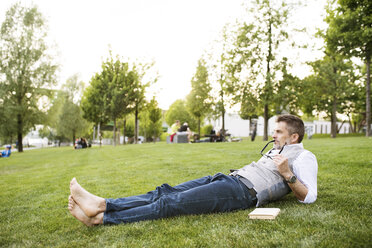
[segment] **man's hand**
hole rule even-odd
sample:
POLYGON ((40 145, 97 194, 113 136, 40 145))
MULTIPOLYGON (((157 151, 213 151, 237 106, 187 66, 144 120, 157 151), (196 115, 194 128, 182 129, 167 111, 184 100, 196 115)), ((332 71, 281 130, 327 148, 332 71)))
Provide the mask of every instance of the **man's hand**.
MULTIPOLYGON (((279 172, 287 182, 290 178, 290 177, 294 175, 292 171, 289 168, 288 162, 288 158, 280 154, 278 154, 273 156, 273 160, 278 169, 279 172)), ((307 188, 303 183, 298 180, 297 179, 295 183, 290 183, 288 184, 290 188, 291 188, 297 199, 304 201, 308 192, 307 188)))
POLYGON ((288 158, 280 154, 278 154, 273 156, 273 160, 277 167, 279 172, 285 179, 286 180, 287 180, 294 174, 290 171, 288 163, 288 158))

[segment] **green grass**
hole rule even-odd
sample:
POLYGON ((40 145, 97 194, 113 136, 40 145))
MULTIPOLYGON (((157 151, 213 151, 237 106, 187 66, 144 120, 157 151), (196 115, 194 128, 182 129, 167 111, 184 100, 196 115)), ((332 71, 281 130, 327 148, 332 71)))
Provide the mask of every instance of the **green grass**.
POLYGON ((74 151, 70 148, 51 148, 15 153, 8 159, 0 159, 0 247, 207 247, 372 247, 372 139, 363 137, 350 137, 346 138, 305 140, 303 145, 317 156, 319 165, 318 182, 318 200, 313 204, 308 205, 297 203, 292 193, 280 201, 271 203, 265 207, 279 207, 282 213, 274 220, 250 220, 247 215, 252 209, 227 213, 176 217, 167 219, 112 226, 86 227, 71 216, 67 209, 70 178, 76 177, 81 185, 91 192, 106 198, 114 198, 144 193, 163 183, 174 185, 192 179, 219 172, 227 173, 230 168, 239 168, 253 160, 259 159, 259 152, 265 143, 259 140, 254 142, 199 144, 178 144, 168 145, 164 143, 95 148, 74 151))

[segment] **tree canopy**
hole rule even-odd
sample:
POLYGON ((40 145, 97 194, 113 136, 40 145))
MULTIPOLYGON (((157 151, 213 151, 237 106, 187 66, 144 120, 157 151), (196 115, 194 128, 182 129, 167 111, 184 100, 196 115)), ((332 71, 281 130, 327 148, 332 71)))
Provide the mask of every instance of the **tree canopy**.
POLYGON ((345 113, 345 108, 350 100, 350 96, 356 91, 356 86, 355 81, 358 79, 354 72, 354 68, 350 60, 345 60, 344 56, 332 54, 333 55, 326 55, 323 59, 310 63, 313 69, 314 73, 303 80, 303 85, 301 85, 302 92, 301 96, 303 101, 306 102, 304 108, 308 114, 312 114, 312 110, 316 110, 318 113, 323 112, 331 119, 331 136, 336 138, 337 130, 337 113, 345 113))
POLYGON ((371 120, 371 103, 370 80, 370 67, 372 51, 372 2, 369 0, 339 0, 336 8, 332 8, 333 4, 327 9, 328 15, 326 20, 329 25, 327 32, 326 39, 327 44, 335 51, 344 55, 353 56, 360 58, 365 62, 366 68, 366 117, 366 124, 367 128, 366 132, 366 136, 372 135, 370 130, 371 120))
POLYGON ((188 110, 194 118, 198 119, 198 133, 200 138, 200 127, 204 117, 211 112, 212 100, 213 100, 210 94, 211 90, 211 86, 208 80, 208 72, 205 63, 202 59, 198 61, 198 66, 195 74, 191 81, 191 85, 192 89, 187 98, 187 104, 188 110))
POLYGON ((135 65, 131 65, 127 62, 122 62, 118 56, 115 60, 112 56, 102 63, 102 71, 98 73, 91 79, 90 85, 86 90, 82 102, 82 106, 84 113, 84 117, 93 122, 103 124, 110 120, 114 122, 113 131, 114 146, 116 144, 116 132, 117 120, 131 113, 137 109, 144 98, 144 85, 140 83, 143 74, 138 69, 135 65))
POLYGON ((2 123, 3 127, 7 122, 16 128, 5 128, 6 136, 17 136, 18 148, 19 153, 23 151, 22 139, 24 134, 28 132, 34 125, 41 122, 44 112, 39 109, 39 101, 42 96, 48 96, 51 92, 47 89, 56 83, 55 72, 57 68, 48 52, 48 47, 45 41, 47 34, 47 30, 44 19, 42 15, 35 6, 27 7, 23 7, 17 2, 7 11, 5 20, 2 24, 0 34, 0 101, 3 105, 1 109, 7 121, 2 123))
POLYGON ((249 12, 251 19, 244 22, 237 31, 236 40, 233 47, 230 52, 230 60, 229 71, 231 79, 231 84, 230 91, 234 92, 235 97, 235 101, 240 103, 243 116, 259 114, 262 113, 264 117, 264 140, 268 140, 268 119, 275 113, 274 100, 274 84, 279 81, 280 75, 276 72, 280 71, 280 67, 282 60, 280 56, 280 46, 288 37, 288 32, 285 28, 288 17, 289 8, 285 1, 274 2, 267 0, 256 0, 249 12), (253 108, 246 105, 256 106, 253 108))
POLYGON ((165 115, 165 119, 166 123, 170 126, 177 120, 181 121, 181 125, 185 122, 187 122, 191 130, 195 130, 197 127, 197 120, 193 117, 192 116, 187 109, 186 102, 185 100, 181 100, 179 99, 172 103, 165 115))

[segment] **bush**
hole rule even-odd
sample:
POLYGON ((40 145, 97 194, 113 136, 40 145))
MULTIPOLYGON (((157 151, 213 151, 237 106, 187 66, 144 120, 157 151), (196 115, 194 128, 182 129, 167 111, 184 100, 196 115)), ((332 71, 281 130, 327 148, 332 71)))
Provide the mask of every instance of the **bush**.
POLYGON ((206 125, 201 128, 201 135, 210 134, 210 133, 213 128, 214 127, 210 124, 206 125))
POLYGON ((134 137, 134 131, 135 127, 134 118, 128 118, 126 123, 125 134, 126 136, 130 138, 134 137))
POLYGON ((169 134, 167 132, 163 132, 165 133, 162 133, 160 137, 160 141, 166 141, 166 138, 169 134))

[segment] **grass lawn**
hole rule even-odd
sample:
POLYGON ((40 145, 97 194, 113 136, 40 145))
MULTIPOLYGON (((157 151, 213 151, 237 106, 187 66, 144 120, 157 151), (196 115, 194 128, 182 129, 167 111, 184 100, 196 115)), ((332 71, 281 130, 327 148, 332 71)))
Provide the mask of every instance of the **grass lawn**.
POLYGON ((168 145, 164 143, 133 145, 75 150, 71 148, 50 148, 14 153, 9 159, 0 159, 0 247, 179 247, 372 247, 372 139, 363 137, 349 137, 345 138, 304 140, 304 146, 317 156, 319 165, 318 180, 318 200, 311 205, 299 204, 291 193, 280 201, 271 203, 264 207, 279 207, 282 213, 274 220, 250 220, 247 215, 252 209, 227 213, 176 217, 167 219, 112 226, 86 227, 71 216, 67 209, 69 190, 69 181, 75 176, 81 185, 94 194, 107 198, 114 198, 145 193, 164 183, 174 185, 189 180, 219 172, 227 173, 232 168, 238 168, 260 158, 259 152, 265 143, 261 141, 254 142, 199 144, 186 144, 168 145))

